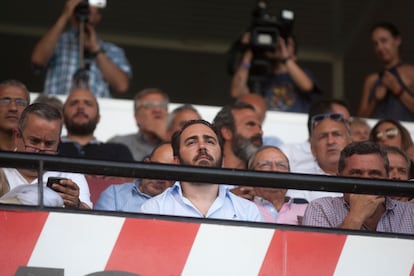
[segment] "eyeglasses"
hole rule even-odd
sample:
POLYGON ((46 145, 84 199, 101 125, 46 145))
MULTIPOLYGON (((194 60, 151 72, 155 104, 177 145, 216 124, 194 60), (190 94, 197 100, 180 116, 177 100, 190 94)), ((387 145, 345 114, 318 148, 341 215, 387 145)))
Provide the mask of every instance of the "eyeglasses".
POLYGON ((383 131, 377 131, 374 136, 377 142, 378 141, 386 137, 388 139, 394 139, 399 133, 399 132, 398 128, 390 128, 383 131))
POLYGON ((255 164, 254 169, 257 170, 271 171, 272 165, 276 166, 274 167, 281 170, 282 171, 284 171, 288 172, 289 170, 289 164, 286 162, 280 161, 262 160, 264 161, 260 161, 255 164))
POLYGON ((25 152, 32 153, 42 153, 46 154, 55 155, 57 154, 57 151, 56 150, 48 149, 41 149, 37 147, 31 145, 27 145, 21 133, 20 135, 22 139, 23 143, 23 144, 25 147, 25 152))
POLYGON ((345 122, 345 119, 343 115, 339 113, 328 113, 324 114, 320 114, 314 115, 311 119, 312 130, 314 128, 320 123, 324 120, 329 118, 330 119, 336 121, 341 121, 345 122))
POLYGON ((0 98, 0 105, 3 106, 10 105, 12 101, 13 102, 18 106, 22 107, 26 107, 28 103, 28 101, 24 99, 20 98, 16 98, 14 99, 7 97, 3 98, 0 98))
POLYGON ((146 101, 148 102, 143 102, 139 104, 137 108, 143 107, 146 108, 161 107, 159 108, 167 109, 168 105, 168 102, 158 102, 146 101))

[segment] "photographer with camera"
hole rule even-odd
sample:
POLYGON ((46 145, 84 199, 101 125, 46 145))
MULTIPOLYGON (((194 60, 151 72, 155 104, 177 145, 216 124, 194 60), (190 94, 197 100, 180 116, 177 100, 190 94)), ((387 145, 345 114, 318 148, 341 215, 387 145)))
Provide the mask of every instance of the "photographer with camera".
POLYGON ((36 45, 32 54, 31 61, 36 69, 47 69, 44 90, 45 94, 68 94, 71 90, 74 76, 80 72, 85 73, 89 88, 98 97, 111 97, 110 88, 117 93, 126 93, 128 89, 129 79, 132 75, 131 67, 122 49, 111 43, 105 42, 98 38, 96 31, 97 26, 101 20, 102 16, 100 9, 96 6, 99 4, 105 5, 105 1, 93 1, 98 3, 92 3, 91 0, 67 0, 63 11, 55 23, 43 36, 36 45), (66 24, 70 22, 71 28, 65 31, 66 24))
POLYGON ((309 71, 303 69, 297 64, 296 47, 296 42, 291 32, 293 21, 293 12, 288 20, 283 18, 278 20, 267 13, 265 1, 259 1, 257 7, 253 13, 253 24, 249 31, 244 33, 239 41, 234 44, 230 52, 233 57, 230 70, 233 74, 231 84, 231 97, 236 98, 248 93, 254 93, 261 94, 265 99, 269 110, 296 112, 300 112, 304 113, 308 112, 309 107, 314 98, 319 98, 321 92, 313 80, 309 71))

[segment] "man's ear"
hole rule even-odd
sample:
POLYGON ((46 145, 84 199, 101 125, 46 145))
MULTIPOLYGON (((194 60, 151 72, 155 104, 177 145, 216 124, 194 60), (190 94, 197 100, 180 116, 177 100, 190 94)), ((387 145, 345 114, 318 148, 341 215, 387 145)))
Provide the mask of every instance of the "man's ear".
POLYGON ((231 140, 233 135, 232 131, 229 129, 225 127, 224 127, 220 129, 221 134, 224 140, 231 140))

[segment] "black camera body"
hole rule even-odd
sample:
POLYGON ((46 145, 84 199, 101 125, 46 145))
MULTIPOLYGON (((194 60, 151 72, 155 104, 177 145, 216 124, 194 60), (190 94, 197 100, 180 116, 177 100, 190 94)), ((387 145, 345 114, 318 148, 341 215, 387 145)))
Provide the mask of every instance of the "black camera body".
POLYGON ((252 23, 250 29, 250 36, 249 47, 253 53, 253 58, 249 72, 249 85, 252 91, 256 91, 261 90, 261 86, 273 72, 274 61, 270 60, 266 53, 274 52, 277 46, 279 38, 281 37, 287 40, 292 34, 294 19, 294 15, 292 11, 286 10, 282 10, 279 18, 269 13, 267 7, 267 3, 263 0, 259 0, 256 7, 253 11, 252 16, 252 23))
POLYGON ((294 20, 294 15, 292 11, 286 10, 282 10, 281 13, 280 18, 270 14, 267 9, 267 5, 265 1, 259 0, 255 9, 252 14, 252 23, 250 29, 251 34, 250 41, 250 46, 253 51, 274 51, 276 48, 279 36, 285 39, 292 35, 293 26, 294 20))
POLYGON ((89 7, 89 0, 82 0, 75 8, 74 12, 77 20, 79 21, 86 22, 88 21, 89 17, 89 12, 90 14, 89 7))

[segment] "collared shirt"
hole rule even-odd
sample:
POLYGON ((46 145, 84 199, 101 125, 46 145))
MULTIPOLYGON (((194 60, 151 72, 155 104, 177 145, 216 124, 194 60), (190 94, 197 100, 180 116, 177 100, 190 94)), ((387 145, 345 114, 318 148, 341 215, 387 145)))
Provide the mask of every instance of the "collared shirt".
POLYGON ((144 193, 139 190, 140 180, 137 179, 135 182, 131 182, 122 184, 115 185, 111 185, 102 192, 96 204, 95 209, 100 210, 116 211, 133 212, 139 212, 142 204, 152 197, 144 193))
MULTIPOLYGON (((44 88, 44 93, 56 95, 69 93, 72 85, 73 76, 79 68, 79 46, 78 33, 75 29, 71 29, 64 32, 60 37, 55 48, 55 51, 48 64, 44 88)), ((91 90, 96 97, 103 97, 107 98, 111 97, 108 83, 104 80, 103 76, 95 59, 89 59, 84 61, 89 64, 89 82, 91 90)), ((118 68, 126 73, 131 77, 132 73, 131 67, 126 58, 124 51, 114 44, 99 40, 98 42, 101 48, 105 50, 107 56, 118 68)))
MULTIPOLYGON (((342 224, 349 212, 349 206, 342 196, 334 198, 329 197, 327 198, 320 198, 310 203, 305 212, 303 220, 303 225, 323 227, 334 228, 338 227, 342 224)), ((397 201, 387 197, 385 203, 385 210, 378 223, 376 231, 381 232, 403 233, 414 234, 414 204, 410 203, 397 201)), ((363 225, 360 230, 367 230, 363 225)))
POLYGON ((135 161, 142 161, 144 157, 150 155, 152 151, 156 146, 163 141, 160 140, 153 142, 148 141, 141 132, 132 134, 115 136, 109 139, 108 142, 115 143, 119 143, 127 146, 132 154, 135 161))
MULTIPOLYGON (((43 175, 43 183, 45 187, 48 177, 59 177, 66 178, 71 180, 78 185, 79 189, 79 199, 88 206, 92 208, 92 203, 90 199, 90 194, 89 187, 85 178, 83 174, 60 172, 50 171, 46 171, 43 175)), ((3 168, 5 174, 11 190, 17 186, 24 184, 33 184, 37 185, 39 179, 35 179, 29 183, 20 173, 17 169, 13 168, 3 168)))
POLYGON ((280 210, 277 218, 276 223, 285 224, 297 225, 301 225, 302 220, 306 209, 308 205, 304 203, 302 204, 295 203, 293 198, 291 198, 288 202, 284 203, 284 204, 280 210))
POLYGON ((258 196, 254 196, 253 202, 255 203, 264 219, 265 222, 275 223, 278 217, 278 212, 274 206, 271 202, 263 198, 258 196))
POLYGON ((182 190, 179 182, 176 182, 173 186, 167 189, 161 194, 145 202, 141 207, 141 211, 145 213, 182 216, 195 217, 199 217, 234 220, 245 221, 264 221, 258 209, 255 204, 247 200, 232 194, 225 186, 219 185, 219 191, 218 196, 209 209, 205 217, 192 203, 192 202, 183 196, 182 190))

